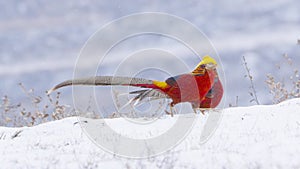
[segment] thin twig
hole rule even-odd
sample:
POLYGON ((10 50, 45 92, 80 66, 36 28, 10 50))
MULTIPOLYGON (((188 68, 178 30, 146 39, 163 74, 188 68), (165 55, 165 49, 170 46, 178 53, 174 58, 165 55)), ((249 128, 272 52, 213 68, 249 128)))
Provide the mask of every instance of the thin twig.
POLYGON ((253 90, 249 92, 249 93, 253 99, 249 102, 251 102, 255 101, 258 106, 260 104, 258 100, 257 93, 254 85, 253 78, 253 77, 250 72, 250 68, 248 66, 244 55, 243 57, 243 64, 245 67, 247 74, 246 76, 249 78, 250 82, 250 89, 253 90))

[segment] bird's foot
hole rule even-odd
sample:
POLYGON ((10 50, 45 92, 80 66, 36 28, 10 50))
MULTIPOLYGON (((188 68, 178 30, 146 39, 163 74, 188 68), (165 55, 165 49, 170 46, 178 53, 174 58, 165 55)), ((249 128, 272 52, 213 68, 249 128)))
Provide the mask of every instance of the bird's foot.
POLYGON ((172 118, 174 115, 174 114, 171 110, 170 112, 166 110, 165 111, 165 112, 167 115, 171 115, 172 118))
POLYGON ((194 113, 197 114, 198 114, 197 111, 197 109, 199 109, 201 113, 201 114, 205 115, 205 113, 206 109, 198 108, 193 108, 194 113))
POLYGON ((204 109, 200 109, 200 111, 204 116, 205 114, 205 110, 204 109))
POLYGON ((165 110, 166 114, 171 115, 172 118, 176 112, 176 110, 174 108, 174 104, 172 103, 169 104, 170 110, 170 111, 165 110))

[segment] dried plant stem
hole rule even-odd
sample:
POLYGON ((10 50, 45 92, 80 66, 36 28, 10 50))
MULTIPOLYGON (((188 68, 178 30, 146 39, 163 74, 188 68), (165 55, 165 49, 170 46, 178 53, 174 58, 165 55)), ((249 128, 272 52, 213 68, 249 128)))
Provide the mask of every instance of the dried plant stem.
MULTIPOLYGON (((293 60, 286 54, 284 54, 283 57, 288 65, 287 66, 291 67, 292 72, 290 76, 288 72, 285 72, 285 76, 289 76, 289 80, 290 80, 288 84, 282 80, 281 81, 277 80, 276 79, 272 74, 269 74, 268 73, 266 82, 270 91, 270 92, 273 96, 273 103, 279 103, 288 99, 295 98, 299 98, 300 96, 300 77, 298 68, 293 68, 293 60)), ((284 62, 282 62, 276 66, 278 69, 279 71, 283 65, 284 62)))
POLYGON ((246 77, 248 77, 250 81, 250 90, 252 90, 248 93, 251 95, 252 99, 251 98, 250 102, 256 102, 257 105, 260 105, 257 95, 257 92, 254 85, 253 78, 253 77, 250 72, 250 68, 248 66, 244 55, 243 58, 243 64, 245 68, 247 73, 246 77))

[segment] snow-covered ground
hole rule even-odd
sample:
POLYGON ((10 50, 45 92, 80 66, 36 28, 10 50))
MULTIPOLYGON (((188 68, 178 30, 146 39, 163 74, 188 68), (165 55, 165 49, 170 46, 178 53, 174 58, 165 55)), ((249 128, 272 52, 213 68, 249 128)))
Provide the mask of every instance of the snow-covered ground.
MULTIPOLYGON (((87 123, 83 122, 81 126, 78 122, 78 118, 74 117, 47 123, 32 127, 12 128, 0 127, 0 155, 1 161, 0 168, 204 168, 252 168, 281 168, 300 169, 300 163, 299 157, 300 151, 300 99, 293 99, 277 105, 228 108, 221 110, 222 114, 221 120, 216 130, 207 142, 203 143, 200 137, 205 123, 208 118, 208 113, 204 116, 201 114, 194 115, 188 114, 176 115, 186 118, 194 116, 196 122, 191 131, 180 144, 173 149, 166 152, 160 155, 144 159, 133 159, 122 157, 106 152, 93 143, 80 127, 95 122, 95 120, 87 119, 87 123)), ((152 129, 154 133, 159 132, 167 125, 175 122, 176 117, 165 116, 156 120, 161 127, 147 128, 147 130, 152 129)), ((113 119, 104 119, 109 123, 122 130, 119 131, 131 131, 130 127, 124 125, 124 119, 120 118, 113 119)), ((102 134, 104 138, 110 139, 111 135, 102 134)), ((101 124, 105 120, 99 119, 97 123, 101 124)))

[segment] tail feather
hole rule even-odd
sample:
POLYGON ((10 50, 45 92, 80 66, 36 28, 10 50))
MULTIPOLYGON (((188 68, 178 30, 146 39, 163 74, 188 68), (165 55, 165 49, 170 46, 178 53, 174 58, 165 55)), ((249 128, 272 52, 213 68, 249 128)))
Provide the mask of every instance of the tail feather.
POLYGON ((169 98, 169 96, 162 92, 158 90, 154 89, 146 89, 148 90, 143 90, 133 91, 128 94, 138 94, 138 95, 134 97, 134 98, 129 101, 130 103, 134 103, 134 105, 136 105, 140 102, 144 100, 146 98, 150 98, 150 100, 153 100, 165 98, 169 98))
POLYGON ((80 78, 78 79, 68 80, 61 83, 57 85, 48 91, 48 94, 60 88, 65 86, 78 85, 95 85, 118 85, 133 86, 151 88, 155 88, 156 86, 154 85, 152 80, 145 79, 141 78, 121 77, 117 76, 96 76, 94 77, 80 78))

